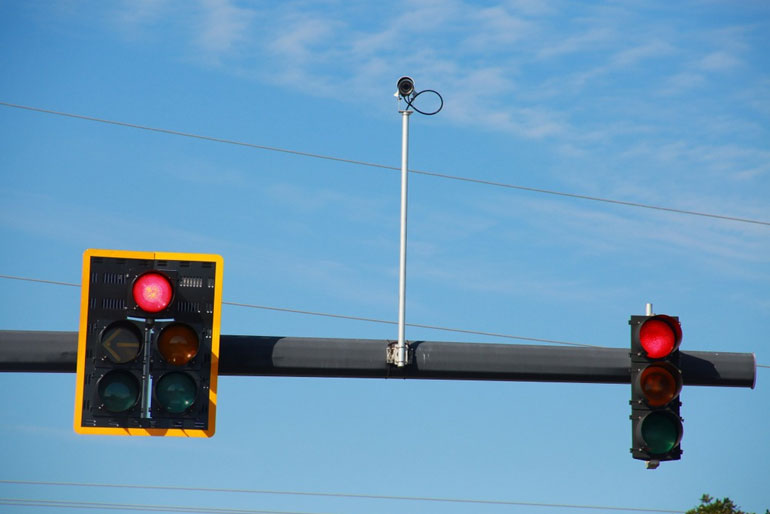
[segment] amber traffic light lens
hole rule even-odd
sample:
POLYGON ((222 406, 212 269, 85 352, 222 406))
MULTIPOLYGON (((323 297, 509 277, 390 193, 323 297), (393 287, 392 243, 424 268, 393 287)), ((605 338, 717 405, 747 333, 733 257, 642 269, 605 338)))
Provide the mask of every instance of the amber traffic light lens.
POLYGON ((651 364, 642 371, 639 380, 641 388, 648 404, 653 407, 660 407, 666 405, 679 395, 682 385, 681 380, 673 367, 663 364, 651 364))
POLYGON ((181 324, 174 324, 167 327, 161 331, 158 341, 158 350, 166 361, 177 366, 181 366, 186 364, 195 357, 199 348, 199 342, 197 334, 192 328, 187 325, 181 324))

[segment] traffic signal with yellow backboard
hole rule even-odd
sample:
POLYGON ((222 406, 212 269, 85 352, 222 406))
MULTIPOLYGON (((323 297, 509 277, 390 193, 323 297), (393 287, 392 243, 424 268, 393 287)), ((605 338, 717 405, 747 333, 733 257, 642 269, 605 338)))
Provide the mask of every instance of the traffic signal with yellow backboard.
POLYGON ((650 462, 680 460, 682 451, 680 445, 683 432, 679 395, 683 386, 679 347, 682 337, 682 332, 678 317, 663 315, 651 315, 647 316, 630 316, 631 332, 632 446, 631 451, 633 458, 650 462))
POLYGON ((77 383, 74 427, 76 432, 86 434, 139 435, 209 437, 214 434, 216 409, 223 263, 222 256, 203 254, 143 252, 89 249, 84 254, 77 366, 77 383))

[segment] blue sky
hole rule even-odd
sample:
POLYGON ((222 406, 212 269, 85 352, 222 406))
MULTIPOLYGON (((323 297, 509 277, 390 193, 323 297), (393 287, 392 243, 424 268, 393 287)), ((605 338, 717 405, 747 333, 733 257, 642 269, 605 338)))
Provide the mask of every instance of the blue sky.
MULTIPOLYGON (((393 167, 400 166, 401 121, 393 94, 398 76, 412 75, 418 88, 441 92, 446 106, 437 116, 411 116, 409 168, 480 180, 752 220, 734 221, 597 202, 418 174, 410 175, 407 322, 613 347, 628 347, 628 316, 643 313, 646 301, 683 321, 683 350, 755 352, 758 364, 770 365, 770 264, 770 8, 766 2, 603 2, 402 2, 68 1, 0 2, 0 183, 0 275, 78 283, 85 248, 217 253, 225 258, 224 300, 231 302, 389 320, 397 318, 400 176, 393 170, 185 137, 22 109, 11 104, 393 167)), ((81 436, 72 432, 75 374, 0 374, 7 400, 0 426, 0 497, 321 513, 383 512, 607 512, 594 509, 485 505, 331 497, 18 484, 24 481, 361 494, 683 510, 694 506, 702 493, 731 497, 748 512, 768 509, 770 370, 758 368, 756 389, 684 387, 684 457, 650 472, 630 457, 629 385, 603 385, 223 377, 220 382, 217 434, 210 440, 81 436)), ((2 278, 0 282, 0 329, 77 330, 79 288, 2 278)), ((221 332, 239 334, 396 339, 395 326, 224 305, 221 332)), ((406 339, 518 343, 514 340, 409 327, 406 339)), ((7 512, 36 512, 35 508, 16 506, 7 512)))

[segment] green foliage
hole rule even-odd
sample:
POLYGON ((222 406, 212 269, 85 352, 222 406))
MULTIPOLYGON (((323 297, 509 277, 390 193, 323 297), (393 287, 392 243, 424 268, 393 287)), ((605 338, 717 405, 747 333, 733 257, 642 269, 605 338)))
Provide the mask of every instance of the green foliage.
MULTIPOLYGON (((688 510, 685 514, 752 514, 739 509, 732 500, 727 497, 721 500, 715 499, 705 493, 700 500, 701 504, 696 508, 688 510)), ((767 509, 765 514, 770 514, 770 509, 767 509)))

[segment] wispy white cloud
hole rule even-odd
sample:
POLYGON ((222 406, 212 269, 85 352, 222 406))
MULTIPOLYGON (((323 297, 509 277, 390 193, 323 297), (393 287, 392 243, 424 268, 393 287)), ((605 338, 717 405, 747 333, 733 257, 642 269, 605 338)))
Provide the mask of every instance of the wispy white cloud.
POLYGON ((705 56, 699 61, 698 66, 701 70, 712 72, 722 72, 729 71, 741 65, 741 60, 731 53, 724 51, 715 51, 705 56))
POLYGON ((735 180, 743 181, 767 172, 770 168, 770 151, 749 145, 733 143, 705 143, 684 139, 652 141, 651 140, 639 142, 627 148, 622 154, 623 159, 630 160, 642 158, 651 163, 656 163, 668 169, 687 169, 689 174, 704 182, 721 183, 725 189, 735 180))
MULTIPOLYGON (((498 231, 486 237, 507 237, 499 228, 509 223, 525 223, 542 234, 542 241, 558 241, 559 247, 570 247, 573 260, 578 255, 618 256, 621 269, 623 256, 643 248, 649 265, 657 266, 686 259, 691 265, 719 276, 730 275, 740 279, 770 283, 770 271, 758 272, 756 265, 762 262, 770 247, 766 234, 767 228, 729 222, 707 222, 702 218, 683 215, 674 216, 653 211, 629 210, 543 199, 525 198, 517 200, 518 208, 513 209, 510 202, 474 200, 474 206, 468 208, 477 215, 485 212, 498 221, 498 231)), ((694 210, 705 210, 704 206, 713 211, 738 212, 731 200, 716 195, 682 191, 675 198, 677 207, 694 210)), ((664 195, 656 199, 671 202, 671 198, 664 195)), ((613 197, 624 198, 625 194, 615 192, 613 197)))
POLYGON ((515 16, 502 6, 494 6, 470 12, 471 23, 477 27, 473 33, 468 34, 460 47, 461 51, 475 50, 481 52, 489 51, 494 48, 498 52, 532 34, 536 29, 533 23, 519 16, 515 16))
MULTIPOLYGON (((147 219, 138 215, 130 218, 120 215, 114 215, 102 206, 84 204, 71 199, 64 201, 46 194, 28 194, 0 190, 0 196, 6 209, 0 211, 0 226, 8 230, 66 244, 79 245, 83 248, 93 247, 114 248, 147 248, 148 240, 146 236, 147 219), (45 209, 39 209, 37 205, 46 205, 45 209)), ((216 235, 192 228, 181 219, 172 220, 165 217, 163 222, 153 219, 157 232, 166 234, 164 244, 181 248, 222 248, 227 246, 228 242, 216 235)))
POLYGON ((167 14, 172 5, 173 0, 132 0, 121 2, 121 7, 118 12, 118 16, 124 23, 132 25, 137 25, 153 23, 167 14))
POLYGON ((387 203, 384 198, 372 195, 365 197, 347 194, 338 190, 320 187, 305 186, 288 183, 276 183, 263 190, 264 197, 268 200, 286 206, 290 206, 290 211, 302 213, 305 218, 316 216, 322 213, 330 213, 338 218, 343 216, 348 223, 387 223, 387 203))
POLYGON ((207 64, 216 63, 220 58, 237 54, 241 46, 250 44, 249 33, 257 13, 255 10, 237 6, 232 0, 198 0, 194 2, 181 2, 177 0, 138 0, 134 1, 124 1, 112 8, 112 22, 124 36, 133 41, 143 41, 148 38, 155 41, 167 34, 174 34, 173 43, 190 48, 198 60, 207 64))
POLYGON ((669 77, 662 82, 662 86, 658 92, 663 95, 677 95, 685 93, 702 86, 706 84, 706 78, 702 73, 689 70, 685 70, 677 73, 669 77))
POLYGON ((651 41, 645 41, 638 44, 619 51, 612 56, 610 60, 612 67, 619 68, 635 65, 644 60, 655 60, 668 55, 676 51, 675 47, 667 41, 655 39, 651 41))
POLYGON ((251 23, 256 15, 252 10, 236 6, 229 0, 201 0, 201 13, 199 25, 200 29, 197 38, 197 45, 209 56, 216 56, 232 51, 237 44, 247 40, 247 33, 251 27, 251 23))
POLYGON ((549 58, 584 52, 603 47, 612 41, 617 41, 617 33, 613 27, 591 27, 580 33, 565 36, 561 38, 553 38, 551 41, 544 44, 537 53, 537 58, 549 58))
POLYGON ((310 14, 296 13, 290 13, 276 24, 282 28, 274 32, 274 39, 268 45, 268 49, 293 66, 302 65, 309 61, 318 59, 320 54, 325 53, 331 44, 330 41, 341 24, 332 20, 316 17, 310 14))
MULTIPOLYGON (((698 109, 696 95, 681 103, 682 95, 720 86, 732 71, 747 69, 746 56, 759 29, 754 26, 730 26, 698 32, 683 30, 672 16, 660 24, 629 5, 599 6, 570 11, 569 4, 516 0, 481 6, 462 0, 383 4, 366 8, 342 2, 288 2, 266 6, 222 0, 200 0, 197 10, 180 10, 177 1, 125 3, 126 15, 134 24, 151 23, 175 13, 198 30, 187 32, 197 56, 207 62, 227 63, 222 69, 315 96, 370 104, 392 94, 392 82, 402 74, 414 75, 420 87, 436 87, 447 101, 441 118, 455 125, 511 134, 515 138, 548 140, 566 158, 591 159, 592 155, 619 148, 626 157, 642 148, 658 160, 688 165, 696 162, 736 178, 752 180, 767 173, 764 154, 751 144, 737 142, 731 156, 722 142, 711 148, 703 139, 721 120, 708 105, 698 109), (677 114, 688 128, 688 136, 667 133, 677 114), (340 99, 340 82, 352 93, 340 99), (694 121, 699 110, 710 114, 694 121)), ((763 99, 761 81, 743 91, 730 91, 731 100, 760 113, 770 111, 763 99)), ((736 112, 729 123, 743 126, 757 142, 767 133, 761 122, 753 127, 736 112)))
POLYGON ((532 16, 552 14, 558 11, 559 7, 559 2, 551 2, 543 0, 507 0, 502 3, 513 11, 525 15, 532 16))

